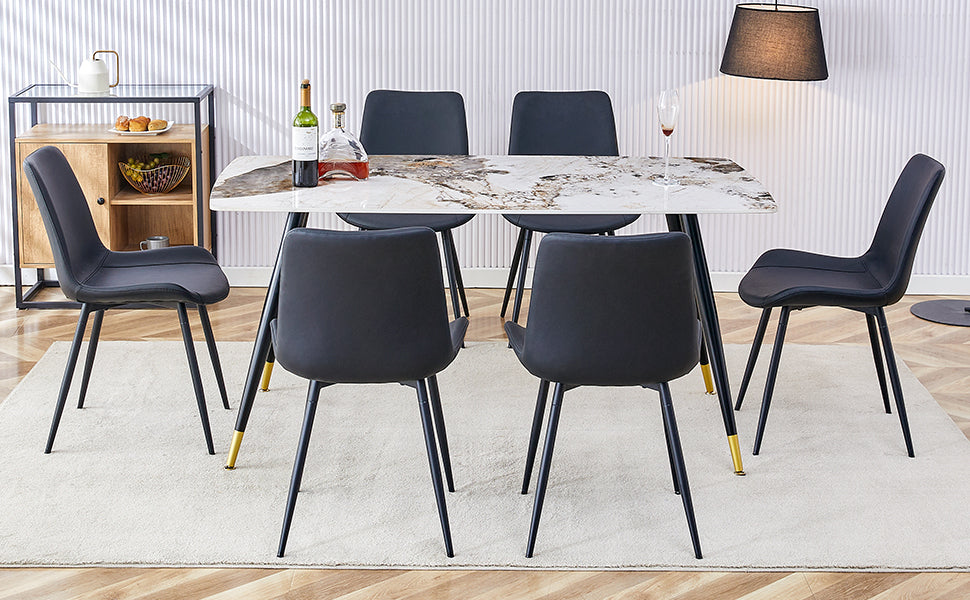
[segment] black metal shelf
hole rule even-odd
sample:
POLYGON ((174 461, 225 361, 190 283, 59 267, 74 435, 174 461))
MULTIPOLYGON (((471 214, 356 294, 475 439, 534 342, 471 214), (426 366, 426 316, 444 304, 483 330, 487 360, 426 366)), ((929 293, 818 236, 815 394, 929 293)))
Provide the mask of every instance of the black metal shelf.
MULTIPOLYGON (((195 136, 195 165, 202 165, 202 103, 206 101, 209 142, 209 181, 203 181, 204 169, 195 168, 196 190, 210 189, 214 181, 215 166, 214 145, 215 140, 214 121, 215 116, 214 97, 214 87, 210 84, 122 84, 115 87, 106 95, 85 95, 77 93, 71 86, 64 84, 44 84, 34 83, 8 97, 9 136, 14 270, 16 305, 18 309, 33 308, 69 308, 79 306, 72 302, 44 301, 31 300, 39 291, 47 287, 59 287, 57 281, 45 279, 44 268, 37 268, 37 282, 24 292, 20 256, 16 151, 17 127, 17 105, 25 105, 29 108, 30 128, 38 124, 38 107, 43 104, 100 104, 145 103, 186 104, 193 106, 193 121, 195 136)), ((204 219, 210 218, 199 201, 196 213, 198 237, 197 245, 204 245, 204 219)), ((215 224, 210 227, 213 251, 215 248, 215 224)))

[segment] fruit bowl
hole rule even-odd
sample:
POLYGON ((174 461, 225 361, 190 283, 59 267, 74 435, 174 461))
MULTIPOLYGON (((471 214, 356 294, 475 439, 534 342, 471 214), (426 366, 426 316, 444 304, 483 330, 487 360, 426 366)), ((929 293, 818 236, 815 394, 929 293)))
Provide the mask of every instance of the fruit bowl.
POLYGON ((119 167, 126 180, 137 190, 146 194, 166 193, 177 187, 188 173, 191 163, 190 159, 184 156, 158 157, 161 155, 156 155, 143 159, 130 159, 126 162, 119 162, 119 167))

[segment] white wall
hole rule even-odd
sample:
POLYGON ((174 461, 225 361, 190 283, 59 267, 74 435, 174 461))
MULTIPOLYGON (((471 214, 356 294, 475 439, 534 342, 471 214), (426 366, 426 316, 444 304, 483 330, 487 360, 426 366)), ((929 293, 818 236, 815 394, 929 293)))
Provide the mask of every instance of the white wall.
MULTIPOLYGON (((718 66, 735 5, 734 0, 285 0, 141 1, 68 0, 0 0, 0 80, 7 95, 33 82, 56 81, 48 57, 69 73, 94 49, 113 48, 120 53, 123 83, 205 82, 216 85, 216 161, 218 169, 240 154, 288 154, 288 124, 296 108, 298 80, 311 78, 318 115, 331 100, 348 102, 350 129, 356 129, 365 94, 374 88, 458 90, 466 98, 472 154, 505 153, 512 96, 524 89, 604 89, 614 100, 621 154, 656 155, 663 151, 652 104, 662 87, 679 87, 683 103, 681 124, 672 141, 675 155, 730 156, 758 177, 780 203, 777 216, 702 216, 710 264, 720 288, 727 288, 767 247, 786 246, 844 255, 864 251, 894 179, 909 156, 920 151, 940 159, 949 169, 917 259, 912 290, 970 294, 970 230, 966 100, 970 95, 970 4, 962 0, 803 0, 820 9, 830 74, 827 82, 805 83, 750 80, 719 75, 718 66)), ((237 281, 262 277, 275 256, 283 215, 219 215, 216 253, 237 281)), ((477 218, 456 235, 466 283, 503 282, 515 234, 499 217, 477 218)), ((4 143, 0 155, 0 264, 12 264, 8 148, 4 143)), ((110 122, 125 108, 72 108, 42 113, 44 120, 110 122)), ((664 229, 658 218, 636 223, 631 232, 664 229)), ((314 216, 310 224, 336 227, 333 217, 314 216)))

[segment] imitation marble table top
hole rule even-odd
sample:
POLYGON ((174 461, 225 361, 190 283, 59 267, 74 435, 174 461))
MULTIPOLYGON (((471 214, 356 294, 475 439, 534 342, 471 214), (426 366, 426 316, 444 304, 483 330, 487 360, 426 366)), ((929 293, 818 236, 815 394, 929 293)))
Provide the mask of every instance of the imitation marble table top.
POLYGON ((286 156, 245 156, 234 159, 221 173, 211 193, 210 208, 217 211, 282 212, 488 213, 641 214, 774 213, 777 205, 761 183, 728 158, 670 158, 670 175, 679 185, 661 186, 654 182, 663 175, 663 159, 646 157, 556 156, 370 156, 370 176, 365 182, 342 179, 323 180, 314 188, 293 188, 291 164, 286 156))

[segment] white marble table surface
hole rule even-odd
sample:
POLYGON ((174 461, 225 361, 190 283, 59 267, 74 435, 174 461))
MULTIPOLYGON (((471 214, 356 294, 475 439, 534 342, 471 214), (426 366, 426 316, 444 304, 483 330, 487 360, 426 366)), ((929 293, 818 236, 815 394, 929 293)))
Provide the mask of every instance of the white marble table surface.
POLYGON ((653 183, 663 172, 662 158, 635 157, 505 156, 370 156, 370 176, 366 181, 322 180, 316 188, 292 188, 292 172, 288 156, 245 156, 234 159, 219 176, 209 197, 212 211, 281 212, 494 213, 643 214, 774 213, 777 205, 763 185, 728 158, 671 158, 670 172, 680 185, 662 186, 653 183))

